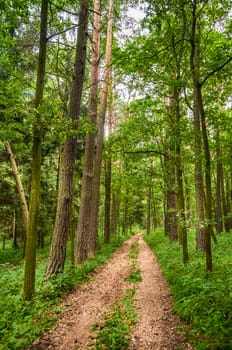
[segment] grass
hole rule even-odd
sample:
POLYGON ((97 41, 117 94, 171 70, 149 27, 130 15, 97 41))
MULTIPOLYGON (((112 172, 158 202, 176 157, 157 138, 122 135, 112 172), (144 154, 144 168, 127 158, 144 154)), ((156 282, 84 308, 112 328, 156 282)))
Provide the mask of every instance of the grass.
POLYGON ((134 298, 135 288, 129 288, 126 292, 123 298, 114 304, 111 309, 107 314, 103 323, 98 323, 93 326, 93 330, 95 331, 96 335, 96 350, 104 350, 108 349, 117 350, 121 350, 128 349, 130 344, 130 334, 132 327, 137 321, 137 315, 136 310, 134 304, 134 298))
POLYGON ((231 248, 232 242, 232 238, 231 234, 225 233, 218 237, 218 245, 212 244, 213 258, 213 271, 206 279, 205 266, 205 257, 203 253, 197 253, 195 249, 195 238, 193 232, 189 236, 189 246, 190 260, 188 264, 183 266, 181 248, 178 243, 169 243, 161 230, 144 238, 156 254, 164 275, 170 286, 174 301, 174 306, 176 311, 182 320, 187 322, 192 326, 188 328, 186 336, 193 344, 196 350, 232 350, 232 272, 231 248))
POLYGON ((0 283, 1 287, 0 294, 0 350, 9 350, 24 349, 57 320, 57 314, 61 311, 57 303, 61 295, 70 290, 76 285, 88 279, 88 275, 98 267, 104 264, 107 259, 109 259, 118 246, 122 245, 123 239, 114 239, 107 245, 100 244, 100 248, 94 258, 89 259, 83 264, 77 268, 73 268, 68 261, 66 265, 65 272, 45 284, 42 284, 48 251, 48 247, 43 250, 39 250, 37 256, 36 289, 36 295, 33 302, 25 302, 22 300, 23 278, 24 269, 23 262, 17 259, 17 265, 13 265, 12 253, 7 251, 8 263, 0 266, 0 283))
POLYGON ((136 288, 136 283, 141 281, 141 271, 137 267, 137 259, 139 251, 138 242, 131 245, 129 255, 130 271, 130 275, 125 279, 133 285, 126 290, 124 297, 116 302, 107 313, 103 322, 94 324, 92 329, 95 334, 95 349, 98 350, 124 350, 129 349, 130 343, 130 334, 132 330, 133 325, 137 323, 137 310, 134 304, 134 296, 136 288))

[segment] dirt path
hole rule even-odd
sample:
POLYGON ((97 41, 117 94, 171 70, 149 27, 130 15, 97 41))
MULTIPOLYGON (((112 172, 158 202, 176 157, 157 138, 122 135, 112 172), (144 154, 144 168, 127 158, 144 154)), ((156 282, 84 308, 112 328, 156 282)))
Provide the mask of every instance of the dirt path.
MULTIPOLYGON (((93 324, 103 319, 105 313, 114 302, 121 297, 128 286, 125 277, 129 275, 129 259, 128 254, 131 246, 138 238, 138 236, 133 236, 119 248, 107 265, 97 271, 90 284, 85 284, 76 288, 74 292, 67 296, 63 304, 65 310, 61 315, 59 320, 55 327, 50 330, 32 344, 29 349, 38 350, 79 350, 87 350, 91 348, 91 338, 90 329, 93 324)), ((138 259, 138 266, 142 272, 142 281, 139 285, 135 297, 139 315, 139 321, 134 330, 131 343, 131 350, 163 350, 192 349, 186 344, 184 344, 178 329, 178 321, 172 314, 172 306, 167 286, 164 281, 156 260, 154 256, 141 237, 139 237, 139 243, 140 251, 138 259)))
POLYGON ((156 258, 142 238, 141 236, 139 239, 139 249, 138 266, 141 270, 142 276, 142 280, 139 287, 136 292, 135 297, 135 303, 138 307, 139 321, 135 327, 131 339, 131 345, 130 350, 173 350, 180 349, 184 350, 191 349, 190 345, 184 343, 181 335, 178 330, 180 323, 179 319, 173 315, 173 311, 171 299, 168 286, 164 280, 158 264, 156 258))

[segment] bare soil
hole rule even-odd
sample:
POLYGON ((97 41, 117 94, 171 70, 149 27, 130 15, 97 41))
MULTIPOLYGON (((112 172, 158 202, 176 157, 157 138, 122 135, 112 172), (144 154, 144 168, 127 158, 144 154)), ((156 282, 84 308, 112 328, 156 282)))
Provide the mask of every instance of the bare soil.
POLYGON ((141 237, 137 235, 132 237, 123 244, 114 254, 112 258, 108 261, 106 265, 95 272, 90 282, 77 287, 72 293, 65 297, 62 303, 64 310, 60 315, 57 324, 30 346, 29 350, 76 350, 80 349, 83 350, 92 349, 92 337, 91 326, 95 323, 101 321, 107 311, 114 302, 122 297, 129 284, 124 280, 130 274, 129 257, 129 251, 132 244, 138 240, 140 252, 137 263, 142 273, 142 280, 137 286, 137 290, 135 296, 135 303, 138 308, 139 319, 131 336, 131 345, 130 350, 175 350, 180 349, 184 350, 191 349, 190 345, 185 343, 178 329, 181 324, 179 319, 173 313, 172 302, 168 286, 165 282, 155 257, 141 237))

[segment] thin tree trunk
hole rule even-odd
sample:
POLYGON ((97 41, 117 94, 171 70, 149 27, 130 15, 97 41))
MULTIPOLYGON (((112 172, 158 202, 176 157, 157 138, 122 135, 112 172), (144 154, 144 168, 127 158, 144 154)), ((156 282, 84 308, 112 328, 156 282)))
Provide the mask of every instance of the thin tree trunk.
POLYGON ((151 228, 151 202, 152 190, 152 186, 153 168, 152 160, 151 158, 150 165, 149 169, 148 186, 146 198, 146 234, 150 234, 151 228))
POLYGON ((190 221, 191 215, 191 192, 190 190, 188 177, 186 174, 184 177, 185 191, 186 207, 186 220, 189 221, 190 221))
POLYGON ((226 178, 226 201, 228 216, 226 219, 227 223, 226 222, 227 228, 227 232, 231 232, 230 231, 232 227, 231 210, 231 178, 231 173, 229 177, 228 175, 226 178))
MULTIPOLYGON (((205 112, 203 104, 201 85, 198 88, 198 99, 201 121, 204 147, 205 159, 205 179, 206 195, 206 199, 205 203, 206 207, 205 213, 206 211, 206 219, 208 224, 207 227, 207 231, 208 229, 210 235, 213 239, 216 244, 217 240, 213 230, 212 204, 212 196, 211 175, 211 159, 207 132, 205 116, 205 112)), ((207 244, 207 249, 211 249, 209 247, 208 237, 206 240, 207 244)))
POLYGON ((202 133, 203 133, 207 171, 207 180, 208 182, 209 170, 209 164, 210 160, 208 157, 208 153, 206 141, 207 136, 205 133, 205 129, 201 130, 200 122, 203 121, 202 128, 205 128, 204 121, 203 107, 200 84, 200 16, 198 5, 198 0, 194 0, 193 4, 192 23, 192 33, 191 42, 192 48, 190 60, 190 65, 192 74, 194 101, 194 112, 193 110, 194 118, 195 142, 195 186, 197 225, 197 250, 205 250, 206 254, 206 272, 212 271, 212 261, 211 244, 210 229, 209 225, 206 226, 204 221, 207 216, 210 216, 209 209, 210 211, 209 194, 209 186, 207 189, 207 203, 205 206, 206 210, 206 217, 204 210, 205 198, 202 173, 201 150, 202 152, 201 137, 202 133))
POLYGON ((43 98, 45 71, 46 60, 47 38, 47 29, 48 7, 48 0, 42 0, 41 9, 40 32, 40 40, 38 64, 37 75, 35 98, 34 105, 36 114, 33 129, 32 163, 31 191, 30 196, 29 217, 27 230, 25 254, 24 288, 23 295, 23 300, 31 300, 35 291, 35 281, 36 259, 37 229, 37 224, 40 201, 41 183, 41 154, 42 132, 42 123, 41 116, 38 111, 38 107, 41 105, 43 98))
POLYGON ((195 170, 194 174, 195 180, 195 194, 196 216, 196 247, 198 251, 205 250, 205 230, 204 225, 205 215, 204 208, 205 198, 202 172, 202 160, 201 162, 202 154, 201 127, 200 124, 200 116, 198 104, 198 97, 199 71, 199 46, 198 42, 200 33, 197 31, 196 20, 196 4, 194 1, 193 8, 192 43, 192 50, 190 60, 190 66, 191 66, 194 94, 194 108, 193 112, 194 122, 195 153, 195 170))
POLYGON ((227 204, 225 191, 224 174, 223 168, 222 167, 221 182, 222 198, 222 207, 223 211, 224 223, 225 231, 228 232, 229 232, 230 228, 228 221, 228 209, 227 204))
MULTIPOLYGON (((112 171, 111 156, 110 151, 109 149, 109 154, 107 154, 107 158, 105 162, 105 206, 104 227, 104 241, 105 243, 109 243, 110 239, 110 230, 111 222, 110 224, 111 216, 111 175, 112 171)), ((110 136, 112 132, 113 120, 113 98, 112 77, 112 68, 110 71, 110 78, 109 76, 110 84, 110 101, 109 105, 108 122, 108 132, 109 136, 110 136)))
MULTIPOLYGON (((95 146, 96 130, 86 135, 84 160, 82 181, 81 182, 81 198, 78 218, 77 239, 75 250, 75 259, 80 262, 84 261, 94 252, 90 250, 90 235, 91 227, 93 224, 91 217, 91 210, 93 191, 93 174, 95 146)), ((94 5, 94 19, 93 28, 92 51, 92 60, 90 76, 90 92, 88 110, 88 117, 94 128, 96 127, 97 119, 98 95, 99 73, 100 47, 100 28, 101 20, 100 16, 101 10, 101 4, 100 0, 95 0, 94 5)))
POLYGON ((9 156, 11 167, 15 178, 17 190, 19 195, 22 212, 23 220, 25 231, 26 232, 28 224, 28 220, 29 216, 28 208, 24 190, 19 173, 15 159, 14 155, 12 151, 10 143, 7 140, 5 144, 6 145, 6 149, 9 156))
MULTIPOLYGON (((67 136, 65 142, 60 164, 59 191, 55 224, 51 247, 46 269, 45 278, 47 279, 52 275, 63 271, 66 255, 66 250, 72 207, 72 202, 74 187, 74 179, 75 163, 77 151, 77 136, 67 136)), ((80 4, 79 23, 77 38, 76 53, 74 73, 74 77, 72 85, 69 106, 69 112, 68 116, 70 119, 72 130, 77 130, 77 121, 79 120, 82 94, 85 73, 87 38, 88 34, 87 33, 89 8, 89 0, 81 0, 80 4)))
MULTIPOLYGON (((188 253, 187 236, 186 220, 185 213, 185 203, 184 199, 183 180, 183 176, 181 156, 181 146, 180 123, 181 116, 180 112, 179 95, 178 87, 175 86, 173 96, 173 105, 176 123, 176 128, 175 126, 176 134, 176 168, 177 190, 177 197, 178 219, 178 225, 179 239, 182 245, 183 262, 186 263, 189 259, 188 253)), ((176 79, 178 83, 178 74, 176 79)))
POLYGON ((219 235, 223 230, 222 210, 222 170, 221 156, 220 139, 220 135, 219 128, 217 128, 216 133, 216 144, 217 164, 217 170, 216 189, 216 230, 219 235))
POLYGON ((148 189, 147 193, 146 208, 146 234, 150 234, 151 228, 151 185, 147 185, 149 186, 148 189))
POLYGON ((12 233, 13 239, 13 243, 12 245, 13 249, 18 250, 16 249, 20 249, 19 248, 17 241, 17 231, 16 227, 17 229, 16 220, 16 211, 14 208, 13 217, 12 233))
POLYGON ((111 159, 107 159, 105 163, 105 202, 104 229, 104 241, 105 243, 109 243, 110 239, 110 218, 111 198, 111 159))
POLYGON ((166 234, 170 237, 170 241, 174 241, 178 240, 178 235, 177 212, 176 192, 175 173, 175 163, 173 158, 174 156, 174 150, 172 146, 169 151, 169 157, 165 157, 164 161, 166 177, 166 214, 165 218, 166 222, 165 226, 166 228, 166 234))
POLYGON ((116 235, 118 225, 119 213, 119 193, 115 191, 112 194, 111 211, 111 221, 110 225, 111 229, 110 228, 111 234, 116 235))

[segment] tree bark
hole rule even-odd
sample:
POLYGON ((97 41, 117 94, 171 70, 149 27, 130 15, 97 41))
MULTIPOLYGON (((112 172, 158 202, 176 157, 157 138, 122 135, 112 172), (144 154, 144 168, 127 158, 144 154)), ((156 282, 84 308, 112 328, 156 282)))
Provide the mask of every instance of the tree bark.
MULTIPOLYGON (((51 247, 46 269, 45 278, 46 280, 52 275, 63 271, 66 255, 66 250, 72 207, 72 202, 74 187, 74 179, 75 163, 77 151, 77 136, 68 135, 65 140, 64 149, 61 157, 58 198, 55 226, 53 234, 51 247)), ((81 100, 85 73, 87 38, 87 32, 89 8, 89 0, 80 0, 79 24, 77 38, 75 63, 74 72, 74 78, 72 84, 68 117, 70 119, 72 130, 77 131, 77 122, 80 116, 81 100)), ((67 130, 68 133, 71 130, 67 130)))
POLYGON ((108 92, 110 78, 111 66, 110 68, 111 60, 112 36, 113 18, 113 14, 114 4, 113 0, 110 0, 109 5, 108 20, 107 31, 106 46, 105 65, 104 80, 103 84, 101 100, 99 116, 98 121, 97 141, 96 152, 94 162, 93 192, 91 211, 91 216, 93 224, 91 228, 90 239, 91 245, 89 248, 89 254, 91 255, 95 254, 97 238, 98 230, 98 216, 99 208, 100 186, 101 170, 102 162, 102 158, 104 139, 104 130, 105 118, 107 106, 108 92))
MULTIPOLYGON (((185 209, 185 205, 183 185, 183 173, 182 169, 181 150, 181 145, 180 124, 181 116, 180 112, 179 93, 179 89, 177 86, 174 88, 173 99, 173 110, 175 117, 176 127, 174 128, 176 131, 176 140, 175 144, 176 154, 176 164, 177 194, 176 192, 177 198, 178 220, 178 232, 180 243, 181 241, 182 249, 183 263, 186 263, 189 259, 188 253, 187 234, 186 222, 185 209)), ((177 73, 176 78, 178 84, 178 75, 177 73)))
POLYGON ((221 159, 222 153, 221 155, 220 140, 220 133, 219 128, 217 128, 216 133, 216 144, 217 164, 217 169, 216 188, 216 230, 219 235, 223 230, 222 207, 222 170, 223 172, 221 159))
POLYGON ((40 38, 39 53, 37 75, 35 98, 34 105, 36 114, 33 129, 32 163, 31 190, 30 196, 29 217, 27 229, 25 256, 24 286, 23 297, 24 300, 31 300, 35 291, 35 281, 36 259, 37 229, 37 224, 40 201, 41 183, 41 154, 42 132, 42 123, 41 116, 37 108, 42 104, 43 96, 45 74, 47 39, 47 28, 48 6, 48 0, 42 0, 41 8, 40 33, 40 38))
MULTIPOLYGON (((85 149, 83 170, 83 174, 81 184, 81 196, 78 220, 77 234, 77 238, 75 250, 75 261, 81 262, 85 261, 90 255, 95 253, 90 248, 91 243, 90 242, 91 238, 90 235, 91 227, 93 224, 91 216, 91 207, 93 198, 93 174, 96 132, 95 129, 93 132, 87 133, 85 143, 85 149)), ((92 60, 90 76, 90 92, 88 108, 88 116, 90 121, 94 128, 96 128, 97 120, 98 95, 99 73, 100 47, 100 30, 101 20, 100 16, 101 10, 101 4, 100 0, 95 0, 94 5, 94 20, 93 27, 92 50, 92 60)))
POLYGON ((17 229, 16 220, 16 211, 14 208, 13 217, 12 233, 13 239, 13 243, 12 245, 13 249, 18 250, 16 249, 20 249, 19 248, 17 241, 17 231, 16 227, 17 229))
MULTIPOLYGON (((211 244, 210 229, 208 223, 205 225, 205 209, 204 211, 205 197, 202 173, 202 163, 201 159, 202 153, 202 146, 201 139, 202 135, 201 122, 201 115, 203 106, 201 93, 200 76, 200 13, 198 7, 198 0, 194 0, 193 4, 192 21, 191 48, 190 65, 192 76, 193 85, 194 105, 193 109, 195 138, 195 186, 196 208, 196 217, 197 225, 196 229, 197 243, 197 249, 206 251, 206 271, 208 272, 212 270, 212 263, 211 244)), ((204 135, 205 156, 208 157, 207 150, 205 130, 203 130, 204 135)), ((205 206, 207 215, 209 216, 209 202, 205 206)), ((209 158, 206 159, 207 166, 209 166, 209 158)), ((209 173, 207 173, 207 178, 208 180, 209 173)), ((208 187, 207 191, 209 191, 208 187)))
MULTIPOLYGON (((112 172, 111 155, 111 150, 109 150, 109 154, 107 154, 107 158, 105 162, 105 202, 104 229, 104 242, 109 244, 110 238, 111 216, 111 176, 112 172)), ((108 132, 109 136, 110 136, 112 132, 113 122, 113 98, 112 77, 112 69, 110 69, 110 74, 109 78, 110 82, 110 101, 109 105, 108 122, 108 132)))
POLYGON ((150 162, 149 172, 148 181, 148 185, 146 199, 146 234, 150 234, 151 228, 151 205, 152 187, 153 169, 153 163, 152 158, 150 162))
POLYGON ((107 159, 105 163, 105 206, 104 225, 104 241, 105 243, 109 243, 110 241, 110 218, 111 198, 111 159, 107 159))
POLYGON ((174 147, 168 146, 169 148, 168 153, 168 157, 165 157, 164 162, 165 170, 165 174, 166 180, 165 178, 166 186, 166 213, 165 218, 166 224, 165 222, 166 233, 169 237, 170 241, 174 241, 178 240, 178 234, 177 211, 176 193, 175 170, 175 161, 174 159, 175 155, 174 151, 175 153, 174 147))

